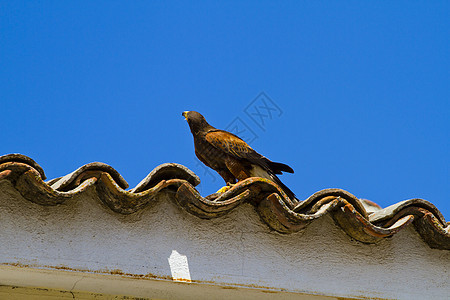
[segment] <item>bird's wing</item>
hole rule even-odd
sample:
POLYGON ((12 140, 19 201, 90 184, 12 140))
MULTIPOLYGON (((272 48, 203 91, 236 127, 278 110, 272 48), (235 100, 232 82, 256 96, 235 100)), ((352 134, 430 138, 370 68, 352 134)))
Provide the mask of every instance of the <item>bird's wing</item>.
POLYGON ((250 163, 255 164, 260 166, 266 170, 270 170, 276 174, 282 174, 282 172, 287 172, 292 173, 294 172, 292 168, 285 164, 274 162, 271 161, 251 148, 247 143, 237 136, 229 132, 217 129, 213 129, 208 131, 205 137, 206 139, 211 145, 227 154, 231 155, 235 158, 248 160, 250 163))
POLYGON ((255 176, 267 178, 272 180, 280 186, 290 198, 295 198, 295 194, 285 185, 280 180, 275 174, 280 174, 284 171, 294 173, 291 167, 281 163, 274 163, 254 150, 244 141, 235 135, 231 133, 222 130, 214 129, 207 132, 205 138, 214 147, 235 158, 242 160, 246 160, 252 164, 257 165, 263 169, 254 168, 252 167, 250 171, 251 176, 255 176))
POLYGON ((239 159, 246 159, 251 160, 260 159, 264 157, 258 153, 254 150, 244 141, 235 135, 226 131, 216 129, 208 131, 205 137, 208 142, 216 148, 219 149, 225 153, 239 159))

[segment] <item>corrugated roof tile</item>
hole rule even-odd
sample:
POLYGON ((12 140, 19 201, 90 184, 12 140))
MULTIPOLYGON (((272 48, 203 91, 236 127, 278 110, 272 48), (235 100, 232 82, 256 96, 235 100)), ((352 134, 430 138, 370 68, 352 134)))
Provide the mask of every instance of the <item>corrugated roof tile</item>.
POLYGON ((303 201, 288 198, 277 185, 266 179, 253 177, 239 182, 223 194, 213 194, 203 198, 195 188, 201 180, 190 170, 184 166, 173 163, 164 164, 157 167, 133 189, 127 190, 128 184, 116 170, 107 164, 96 162, 85 165, 65 176, 44 182, 45 176, 43 169, 32 159, 19 153, 0 156, 0 180, 9 180, 25 199, 41 205, 51 206, 60 204, 80 193, 84 193, 89 189, 94 189, 100 200, 116 213, 131 214, 149 205, 158 194, 164 192, 171 193, 173 199, 188 212, 198 217, 207 219, 223 216, 244 202, 251 203, 268 226, 281 233, 292 233, 303 229, 314 220, 326 214, 330 214, 338 225, 351 237, 363 243, 375 243, 382 239, 393 235, 412 223, 422 238, 430 247, 450 251, 450 224, 446 222, 440 211, 431 203, 422 199, 414 199, 403 201, 383 209, 371 201, 359 199, 347 191, 340 189, 325 189, 315 193, 303 201))

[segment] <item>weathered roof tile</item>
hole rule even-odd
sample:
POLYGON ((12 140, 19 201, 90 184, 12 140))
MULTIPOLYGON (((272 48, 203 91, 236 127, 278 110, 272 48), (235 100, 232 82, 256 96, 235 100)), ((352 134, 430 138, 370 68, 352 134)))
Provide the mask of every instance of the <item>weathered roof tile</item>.
POLYGON ((45 176, 43 169, 32 159, 20 154, 10 154, 0 157, 0 180, 9 180, 25 199, 41 205, 58 205, 80 193, 84 193, 89 189, 94 189, 100 200, 116 213, 131 214, 149 205, 159 193, 172 191, 172 198, 188 212, 198 217, 207 219, 223 216, 245 202, 254 205, 262 220, 271 228, 281 233, 296 232, 303 229, 314 220, 326 214, 330 214, 338 225, 350 236, 364 243, 374 243, 382 239, 393 235, 412 223, 425 242, 432 248, 450 250, 450 225, 436 207, 429 202, 421 199, 414 199, 403 201, 383 209, 371 201, 359 199, 347 191, 340 189, 326 189, 315 193, 303 201, 288 198, 277 185, 266 179, 253 177, 240 182, 224 193, 202 197, 195 187, 201 180, 189 169, 181 165, 173 163, 164 164, 157 167, 133 189, 127 191, 128 184, 114 168, 103 163, 96 162, 85 165, 65 176, 44 182, 45 176))

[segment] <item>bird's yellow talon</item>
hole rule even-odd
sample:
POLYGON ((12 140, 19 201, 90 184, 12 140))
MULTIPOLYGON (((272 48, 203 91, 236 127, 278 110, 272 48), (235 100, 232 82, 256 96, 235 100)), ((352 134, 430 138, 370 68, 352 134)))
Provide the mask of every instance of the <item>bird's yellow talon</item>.
POLYGON ((231 190, 231 186, 227 185, 228 186, 225 186, 219 189, 216 193, 223 193, 229 190, 230 188, 231 190))

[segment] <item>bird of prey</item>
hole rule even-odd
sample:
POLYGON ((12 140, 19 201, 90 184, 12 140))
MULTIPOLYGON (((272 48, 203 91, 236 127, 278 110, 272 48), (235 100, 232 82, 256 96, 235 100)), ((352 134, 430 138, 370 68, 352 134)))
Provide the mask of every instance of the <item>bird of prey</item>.
MULTIPOLYGON (((276 175, 285 172, 294 173, 293 169, 285 164, 272 161, 260 154, 250 147, 247 143, 237 136, 227 131, 217 129, 207 123, 206 119, 199 113, 194 111, 186 111, 182 113, 188 123, 194 139, 195 153, 199 160, 209 167, 216 171, 225 181, 228 188, 235 183, 250 177, 260 177, 268 179, 276 183, 291 199, 295 198, 295 194, 285 185, 280 180, 276 175)), ((218 190, 221 192, 227 188, 218 190)))

